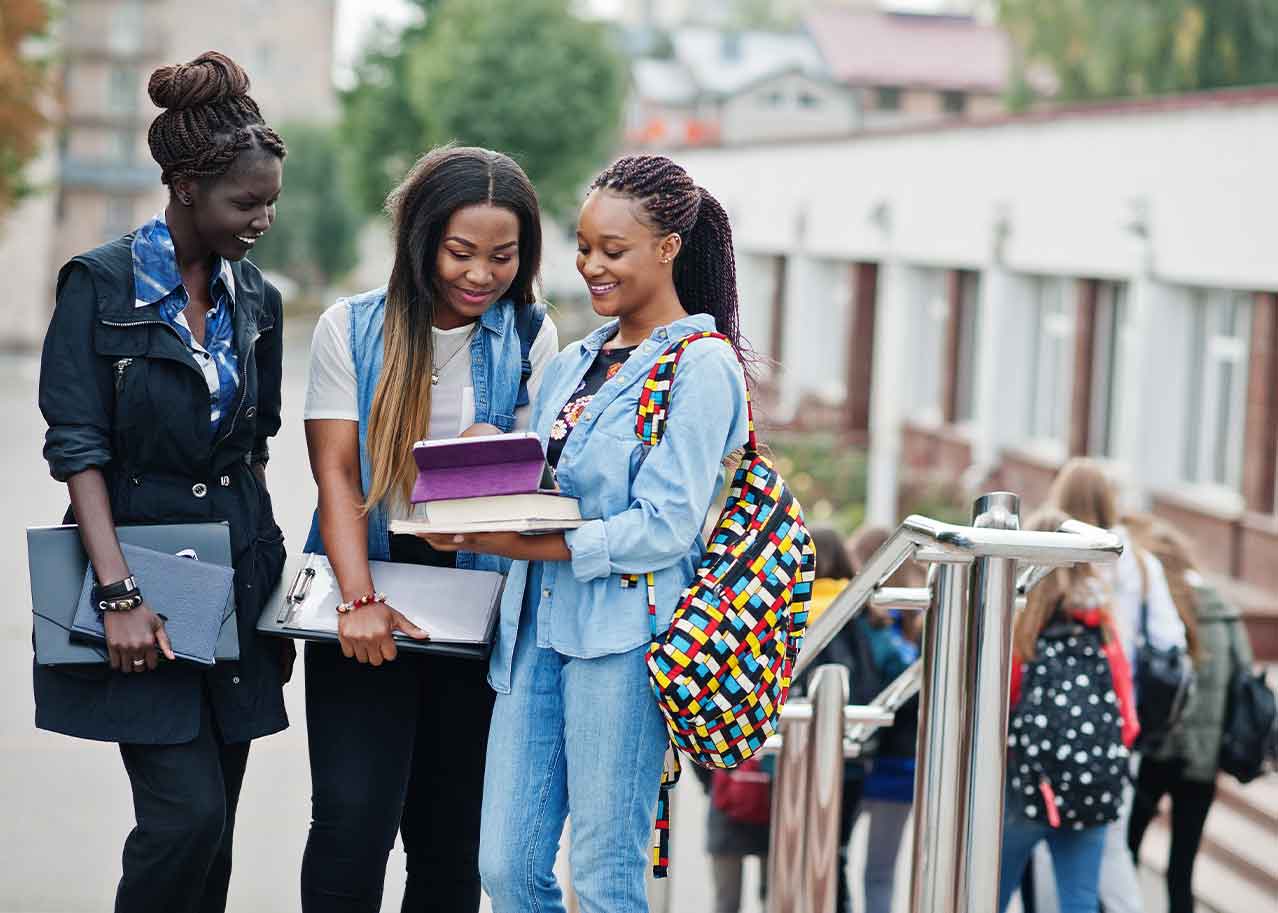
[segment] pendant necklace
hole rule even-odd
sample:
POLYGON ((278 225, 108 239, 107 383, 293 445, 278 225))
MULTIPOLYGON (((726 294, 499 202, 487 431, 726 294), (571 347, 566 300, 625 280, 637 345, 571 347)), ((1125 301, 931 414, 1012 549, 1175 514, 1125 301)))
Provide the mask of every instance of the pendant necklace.
POLYGON ((444 368, 463 350, 468 348, 473 337, 479 325, 477 321, 472 327, 471 331, 467 334, 461 346, 454 350, 443 363, 433 367, 431 373, 431 382, 432 386, 437 386, 440 381, 440 375, 444 368))

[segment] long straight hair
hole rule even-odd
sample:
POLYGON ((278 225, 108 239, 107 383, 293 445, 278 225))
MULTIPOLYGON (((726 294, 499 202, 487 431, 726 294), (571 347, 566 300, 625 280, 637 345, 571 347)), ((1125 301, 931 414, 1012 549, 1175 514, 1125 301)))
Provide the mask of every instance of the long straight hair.
MULTIPOLYGON (((1081 609, 1100 609, 1104 631, 1113 631, 1112 615, 1108 598, 1099 598, 1104 591, 1090 564, 1081 563, 1073 566, 1056 568, 1029 592, 1025 606, 1016 615, 1013 628, 1013 649, 1017 657, 1025 663, 1034 658, 1039 636, 1058 610, 1081 609)), ((1027 529, 1054 533, 1069 516, 1058 508, 1045 508, 1032 515, 1027 524, 1027 529)))
POLYGON ((1048 498, 1050 504, 1076 520, 1104 529, 1111 529, 1117 525, 1119 520, 1114 489, 1100 464, 1090 458, 1075 457, 1066 463, 1053 481, 1048 498))
POLYGON ((430 151, 416 162, 402 183, 388 197, 386 207, 394 225, 395 255, 387 291, 383 337, 383 366, 372 401, 367 433, 371 475, 364 511, 370 510, 394 490, 409 498, 415 475, 411 445, 428 431, 432 388, 429 380, 434 364, 432 329, 442 291, 436 273, 437 254, 449 219, 460 208, 484 203, 510 210, 519 221, 519 268, 505 297, 521 308, 533 305, 540 266, 542 242, 539 204, 534 188, 520 166, 504 154, 481 148, 444 146, 430 151))
POLYGON ((1124 516, 1123 523, 1130 533, 1135 546, 1152 554, 1163 567, 1172 599, 1185 629, 1188 653, 1196 665, 1203 659, 1197 619, 1198 595, 1186 576, 1197 569, 1193 547, 1188 539, 1162 519, 1153 515, 1141 514, 1124 516))

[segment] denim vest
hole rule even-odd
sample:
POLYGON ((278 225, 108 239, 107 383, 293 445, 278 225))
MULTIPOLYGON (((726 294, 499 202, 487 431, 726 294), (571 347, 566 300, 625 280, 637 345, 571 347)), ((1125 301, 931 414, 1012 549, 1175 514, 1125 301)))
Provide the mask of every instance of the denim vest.
MULTIPOLYGON (((484 312, 479 321, 480 330, 471 340, 472 380, 476 423, 490 422, 505 433, 513 429, 520 386, 522 358, 516 323, 516 305, 504 298, 484 312)), ((350 341, 357 385, 358 431, 362 492, 367 498, 372 473, 367 444, 367 425, 383 361, 383 328, 385 312, 386 289, 382 288, 345 299, 349 312, 350 341)), ((388 509, 379 503, 368 515, 368 556, 370 560, 389 560, 388 509)), ((462 568, 506 572, 510 560, 488 555, 458 552, 455 566, 462 568)), ((316 509, 304 551, 319 554, 325 553, 316 509)))

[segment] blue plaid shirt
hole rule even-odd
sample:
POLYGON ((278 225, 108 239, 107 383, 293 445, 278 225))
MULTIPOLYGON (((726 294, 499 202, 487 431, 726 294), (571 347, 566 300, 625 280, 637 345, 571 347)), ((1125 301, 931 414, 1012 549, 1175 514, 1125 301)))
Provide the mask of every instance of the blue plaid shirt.
POLYGON ((229 263, 219 258, 211 280, 209 292, 213 307, 206 315, 204 344, 200 345, 193 338, 183 312, 190 300, 178 267, 172 238, 162 212, 135 231, 132 248, 135 288, 135 308, 156 304, 162 318, 172 327, 190 350, 197 365, 203 373, 210 393, 210 422, 215 432, 222 417, 233 409, 238 390, 238 361, 235 347, 233 317, 235 282, 229 263))

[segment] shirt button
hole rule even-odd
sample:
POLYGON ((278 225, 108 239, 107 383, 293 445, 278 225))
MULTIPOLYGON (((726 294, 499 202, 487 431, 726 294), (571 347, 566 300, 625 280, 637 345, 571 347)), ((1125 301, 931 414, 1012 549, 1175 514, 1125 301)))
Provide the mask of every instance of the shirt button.
POLYGON ((232 677, 232 683, 236 685, 240 684, 240 678, 238 675, 232 677))
POLYGON ((246 418, 252 419, 257 414, 257 410, 255 406, 251 406, 246 409, 245 414, 246 418))
POLYGON ((204 498, 207 493, 207 486, 203 483, 197 483, 193 485, 191 490, 193 495, 197 498, 204 498))
POLYGON ((589 421, 592 417, 591 413, 587 412, 581 416, 581 421, 589 421))
POLYGON ((542 593, 543 598, 548 598, 551 596, 551 592, 550 588, 543 588, 542 593))

